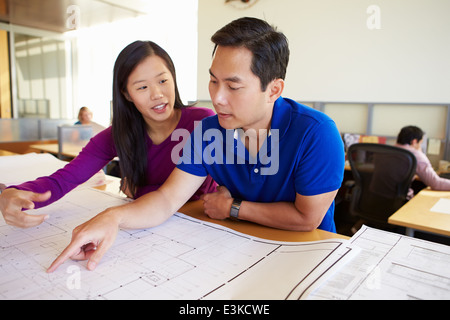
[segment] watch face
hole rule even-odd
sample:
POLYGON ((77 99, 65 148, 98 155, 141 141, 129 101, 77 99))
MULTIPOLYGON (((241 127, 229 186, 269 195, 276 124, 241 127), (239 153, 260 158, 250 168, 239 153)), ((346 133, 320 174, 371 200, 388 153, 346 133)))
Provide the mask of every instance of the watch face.
POLYGON ((241 204, 242 200, 236 199, 234 199, 231 208, 230 213, 230 217, 237 219, 238 219, 239 211, 241 204))

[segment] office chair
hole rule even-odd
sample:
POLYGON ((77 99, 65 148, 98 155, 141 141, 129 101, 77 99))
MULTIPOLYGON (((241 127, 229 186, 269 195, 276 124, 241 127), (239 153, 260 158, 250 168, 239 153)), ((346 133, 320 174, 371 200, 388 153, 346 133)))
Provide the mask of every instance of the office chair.
POLYGON ((350 146, 347 153, 355 183, 352 191, 352 195, 350 205, 350 213, 360 218, 354 228, 359 229, 362 223, 382 229, 392 230, 393 226, 389 225, 387 221, 391 215, 407 202, 408 191, 415 174, 416 166, 417 162, 415 156, 409 151, 394 146, 368 143, 358 143, 350 146))

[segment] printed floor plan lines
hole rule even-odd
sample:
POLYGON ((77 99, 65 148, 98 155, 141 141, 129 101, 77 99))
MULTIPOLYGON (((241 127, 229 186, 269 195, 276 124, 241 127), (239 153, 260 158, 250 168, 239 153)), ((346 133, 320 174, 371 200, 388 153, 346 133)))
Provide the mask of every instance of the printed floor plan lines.
POLYGON ((35 213, 47 213, 51 217, 38 227, 30 229, 19 229, 0 223, 0 298, 5 299, 211 299, 227 297, 236 298, 242 297, 255 298, 259 297, 284 299, 294 287, 332 252, 338 252, 345 239, 313 243, 283 243, 256 238, 213 224, 200 221, 180 213, 176 214, 160 226, 144 230, 120 230, 114 244, 105 255, 95 271, 87 271, 85 267, 86 262, 68 261, 52 274, 47 274, 45 270, 70 241, 73 228, 110 206, 121 204, 128 200, 94 189, 82 189, 73 191, 57 202, 35 213), (299 264, 295 271, 279 270, 262 287, 270 285, 271 289, 249 295, 238 283, 252 283, 277 262, 283 265, 299 264), (278 289, 274 283, 275 279, 281 284, 278 289))

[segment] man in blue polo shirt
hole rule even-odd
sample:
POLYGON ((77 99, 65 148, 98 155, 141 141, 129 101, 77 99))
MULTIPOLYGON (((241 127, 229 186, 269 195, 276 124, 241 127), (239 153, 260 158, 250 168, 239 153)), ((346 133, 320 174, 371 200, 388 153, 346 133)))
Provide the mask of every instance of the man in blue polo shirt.
MULTIPOLYGON (((51 265, 47 272, 51 272, 68 259, 89 259, 88 268, 93 270, 114 241, 118 229, 150 228, 161 224, 174 214, 195 192, 210 173, 219 185, 217 192, 205 195, 203 199, 206 214, 215 219, 236 218, 287 230, 309 231, 318 228, 334 232, 334 199, 343 179, 344 165, 344 147, 338 131, 333 121, 324 114, 290 100, 281 97, 289 56, 287 38, 264 21, 253 18, 242 18, 232 22, 217 32, 211 39, 216 45, 210 72, 210 93, 217 115, 201 121, 190 137, 186 133, 175 130, 171 138, 176 140, 182 137, 190 140, 185 144, 180 162, 166 181, 160 188, 124 205, 107 209, 74 230, 71 243, 51 265)), ((179 148, 174 148, 172 161, 178 160, 179 148)))
POLYGON ((230 217, 248 220, 279 228, 291 230, 306 230, 318 228, 325 230, 335 232, 335 227, 333 218, 334 206, 332 199, 342 183, 343 160, 338 159, 342 153, 341 140, 333 121, 323 114, 289 99, 279 98, 275 102, 269 134, 256 157, 252 157, 250 153, 243 145, 238 133, 248 138, 241 130, 226 130, 220 126, 219 116, 210 117, 196 127, 198 140, 191 139, 189 143, 190 148, 184 148, 183 162, 176 167, 191 174, 206 177, 209 173, 220 186, 217 193, 204 195, 205 211, 211 218, 222 219, 230 217), (319 212, 316 219, 311 219, 310 225, 299 219, 300 213, 296 212, 295 204, 296 198, 299 202, 305 197, 313 206, 314 196, 330 193, 330 197, 323 203, 318 203, 315 207, 327 214, 319 212), (210 133, 212 129, 219 129, 218 133, 210 133), (196 159, 203 159, 200 164, 196 159), (287 214, 292 211, 293 217, 287 214))
POLYGON ((283 34, 278 32, 265 22, 254 18, 244 18, 234 21, 217 32, 212 38, 215 45, 213 61, 210 70, 210 93, 217 115, 205 120, 199 125, 184 149, 181 161, 177 168, 191 174, 205 177, 209 174, 221 186, 216 193, 203 196, 205 213, 214 219, 237 218, 283 229, 308 231, 317 228, 335 232, 334 216, 334 199, 343 179, 344 165, 344 150, 341 137, 333 121, 326 115, 308 107, 281 97, 289 54, 287 41, 283 34))

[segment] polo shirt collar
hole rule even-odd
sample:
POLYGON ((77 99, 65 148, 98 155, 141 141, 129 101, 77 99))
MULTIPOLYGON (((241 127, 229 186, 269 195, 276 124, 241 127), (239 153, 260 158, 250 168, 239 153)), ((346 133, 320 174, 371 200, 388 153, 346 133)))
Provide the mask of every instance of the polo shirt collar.
MULTIPOLYGON (((280 96, 275 102, 272 115, 271 126, 268 135, 269 138, 271 135, 271 130, 275 129, 279 129, 279 138, 281 139, 287 131, 290 124, 291 118, 291 107, 290 103, 280 96)), ((240 140, 239 134, 240 130, 236 129, 234 131, 234 140, 240 140)))
MULTIPOLYGON (((241 140, 240 134, 241 130, 241 128, 237 129, 234 129, 234 139, 237 140, 241 140)), ((271 135, 271 129, 269 129, 268 136, 269 138, 271 135)))
POLYGON ((271 130, 275 129, 279 129, 279 138, 281 139, 285 134, 287 132, 290 125, 292 108, 288 100, 281 97, 279 97, 275 102, 273 110, 271 126, 271 130))

